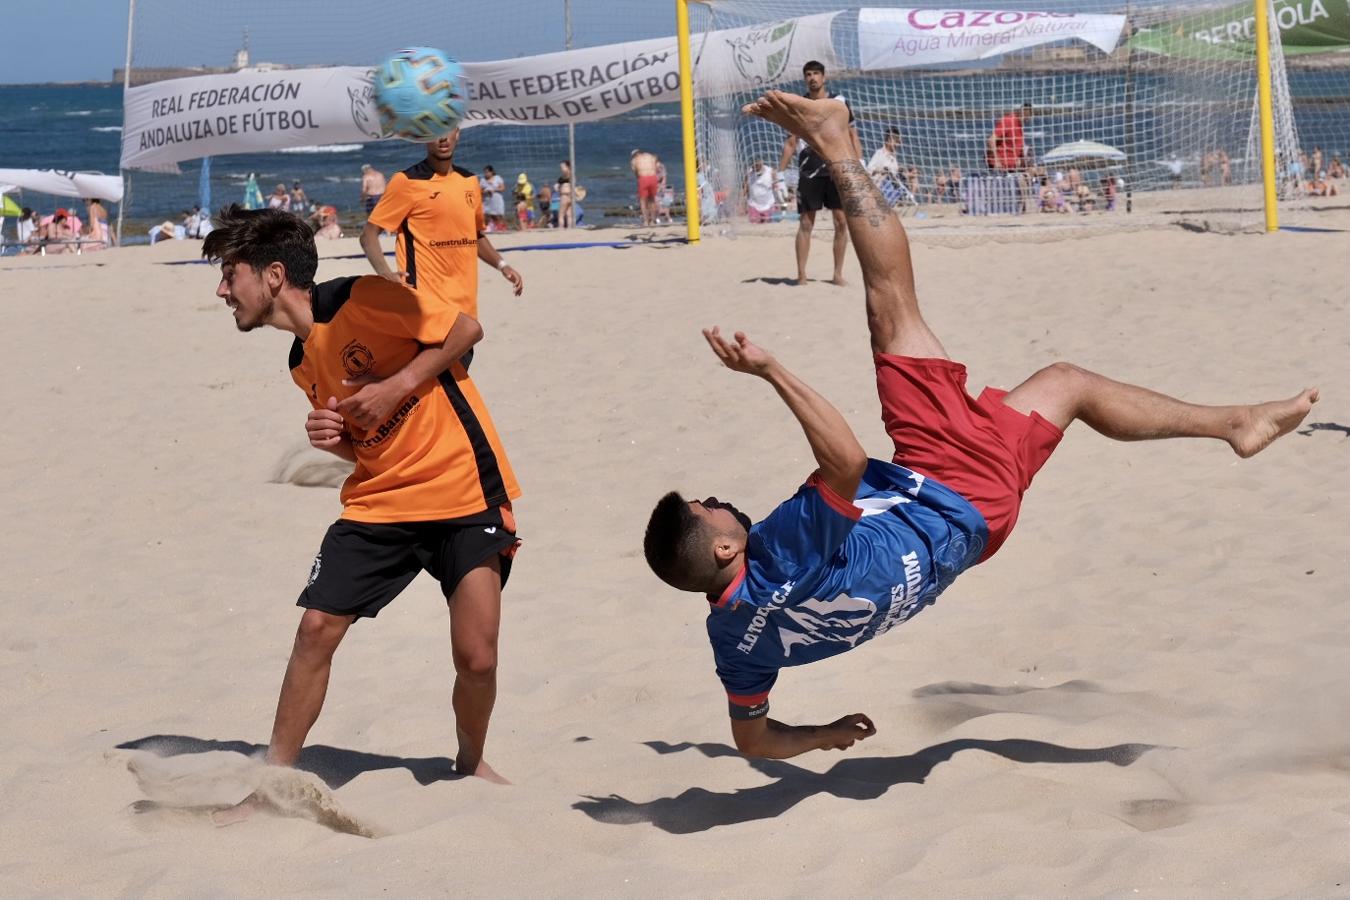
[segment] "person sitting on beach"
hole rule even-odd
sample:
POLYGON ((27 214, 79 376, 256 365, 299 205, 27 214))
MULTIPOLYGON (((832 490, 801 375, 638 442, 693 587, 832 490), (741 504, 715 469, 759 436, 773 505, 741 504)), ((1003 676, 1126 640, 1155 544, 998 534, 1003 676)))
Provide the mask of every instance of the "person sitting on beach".
POLYGON ((1338 180, 1344 178, 1346 175, 1344 164, 1338 154, 1333 154, 1331 162, 1327 171, 1330 179, 1338 180))
POLYGON ((1102 176, 1100 183, 1100 188, 1106 211, 1114 211, 1116 204, 1118 189, 1115 178, 1111 176, 1102 176))
MULTIPOLYGON (((870 459, 840 412, 740 331, 725 337, 717 326, 702 332, 714 355, 732 371, 759 377, 776 391, 806 436, 817 467, 794 494, 758 523, 723 499, 687 500, 674 490, 659 499, 642 542, 647 563, 666 585, 707 597, 707 632, 728 704, 734 743, 746 755, 786 759, 814 749, 843 749, 877 732, 869 716, 855 712, 822 726, 792 726, 768 717, 769 697, 781 668, 825 660, 897 627, 932 603, 964 570, 993 556, 1012 532, 1024 493, 1072 423, 1079 420, 1116 441, 1203 436, 1225 442, 1241 459, 1252 456, 1300 424, 1319 397, 1312 387, 1284 401, 1238 406, 1198 406, 1119 382, 1060 361, 1041 369, 1010 392, 988 389, 976 400, 965 391, 966 367, 952 360, 919 311, 907 235, 851 149, 845 108, 771 91, 744 109, 807 140, 827 162, 841 198, 863 274, 866 315, 885 428, 895 448, 891 461, 870 459)), ((717 392, 721 420, 735 413, 740 389, 717 392)), ((775 454, 791 453, 770 437, 757 436, 775 454)))
MULTIPOLYGON (((241 333, 267 326, 294 334, 289 363, 292 379, 313 406, 305 423, 311 445, 356 465, 341 491, 342 516, 328 528, 296 605, 303 608, 280 694, 265 760, 272 765, 293 766, 322 708, 335 651, 357 619, 373 619, 424 570, 438 580, 450 614, 450 646, 455 676, 452 701, 457 736, 456 773, 504 782, 484 758, 484 747, 497 690, 496 676, 501 597, 518 544, 511 503, 521 492, 479 392, 459 360, 483 337, 480 324, 456 307, 376 274, 315 283, 319 252, 303 220, 277 210, 246 210, 236 205, 223 211, 203 246, 203 257, 221 267, 216 295, 226 302, 241 333), (399 397, 395 407, 377 415, 361 399, 379 384, 394 386, 399 397)), ((218 825, 236 821, 264 802, 256 795, 216 817, 218 825)))
POLYGON ((1070 213, 1069 208, 1062 193, 1053 185, 1049 183, 1048 177, 1043 176, 1040 183, 1039 196, 1039 208, 1042 213, 1070 213))
POLYGON ((329 205, 325 205, 318 208, 319 226, 315 231, 315 238, 320 239, 340 239, 343 235, 338 221, 336 207, 329 205))
POLYGON ((98 198, 87 198, 85 202, 88 221, 82 237, 87 243, 83 244, 82 249, 86 251, 93 250, 102 250, 116 243, 109 225, 107 213, 98 198))
POLYGON ((1095 197, 1090 187, 1085 183, 1080 182, 1077 187, 1074 194, 1074 202, 1080 213, 1084 213, 1094 210, 1096 202, 1095 197))
POLYGON ((16 223, 17 242, 24 245, 35 241, 35 235, 38 229, 37 217, 33 209, 26 207, 22 207, 21 214, 16 223))

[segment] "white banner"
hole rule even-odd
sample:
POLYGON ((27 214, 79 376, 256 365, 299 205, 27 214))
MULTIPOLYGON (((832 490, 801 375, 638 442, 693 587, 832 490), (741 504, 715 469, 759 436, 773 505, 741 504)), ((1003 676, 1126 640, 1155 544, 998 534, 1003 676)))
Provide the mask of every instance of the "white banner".
POLYGON ((1072 39, 1084 41, 1107 53, 1113 52, 1121 37, 1126 18, 1121 15, 1104 15, 996 10, 921 8, 865 8, 860 10, 858 27, 860 64, 864 70, 889 69, 984 59, 1046 43, 1072 39))
MULTIPOLYGON (((464 127, 495 122, 522 124, 562 124, 603 119, 652 103, 679 101, 679 84, 677 39, 669 37, 498 61, 464 64, 472 83, 471 101, 464 127)), ((754 90, 794 76, 806 61, 815 59, 832 68, 837 62, 829 32, 836 13, 825 13, 761 25, 691 35, 691 49, 696 61, 696 96, 754 90)))
POLYGON ((132 169, 220 154, 268 151, 297 146, 358 142, 380 138, 380 130, 370 99, 369 67, 334 67, 326 68, 266 71, 248 70, 232 73, 174 79, 128 89, 125 93, 121 168, 132 169))
MULTIPOLYGON (((362 142, 382 139, 372 100, 367 66, 235 72, 175 79, 132 88, 125 92, 121 166, 125 169, 152 167, 205 156, 278 150, 290 147, 362 142)), ((653 103, 677 101, 680 90, 676 38, 670 37, 505 60, 463 64, 471 84, 471 98, 463 127, 491 124, 553 125, 600 120, 653 103)), ((701 93, 753 90, 793 76, 807 60, 817 59, 830 68, 837 62, 829 32, 836 13, 827 13, 758 26, 691 35, 701 93)))
POLYGON ((120 175, 107 175, 55 170, 0 169, 0 183, 56 196, 79 198, 93 198, 120 203, 123 196, 123 182, 120 175))

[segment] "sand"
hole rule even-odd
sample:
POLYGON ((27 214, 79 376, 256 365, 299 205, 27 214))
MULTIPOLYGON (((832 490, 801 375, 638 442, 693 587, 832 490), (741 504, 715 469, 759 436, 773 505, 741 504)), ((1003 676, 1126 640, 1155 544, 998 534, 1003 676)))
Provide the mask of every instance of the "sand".
MULTIPOLYGON (((808 446, 771 389, 719 367, 697 332, 711 323, 746 330, 840 407, 872 455, 890 456, 872 383, 857 264, 850 253, 851 288, 772 284, 793 270, 786 232, 678 245, 513 254, 528 283, 519 301, 486 269, 481 300, 486 337, 473 366, 525 491, 516 508, 524 544, 505 596, 499 697, 487 757, 513 787, 453 778, 448 628, 437 586, 424 575, 376 620, 356 626, 338 653, 327 704, 297 773, 268 770, 247 758, 264 743, 299 610, 293 606, 326 525, 337 516, 340 465, 304 445, 305 401, 285 372, 289 334, 237 334, 207 266, 164 264, 198 252, 186 242, 81 257, 0 261, 0 320, 8 361, 0 721, 0 883, 6 896, 361 895, 591 896, 900 895, 933 896, 1344 896, 1350 884, 1350 603, 1346 603, 1350 444, 1349 261, 1343 232, 1215 236, 1169 227, 1046 243, 977 239, 955 248, 915 232, 920 296, 933 327, 979 385, 1010 385, 1058 358, 1205 403, 1273 399, 1317 383, 1324 394, 1304 428, 1247 462, 1208 440, 1118 445, 1076 425, 1028 494, 1019 527, 1004 549, 904 627, 832 661, 784 672, 773 695, 775 717, 802 724, 866 711, 879 733, 848 751, 760 763, 734 753, 703 627, 704 601, 662 587, 640 557, 641 532, 653 501, 670 487, 728 497, 762 516, 812 469, 808 446), (206 813, 263 784, 290 813, 216 829, 206 813)), ((321 277, 363 273, 362 259, 324 259, 321 277)), ((828 243, 816 241, 810 270, 827 275, 828 243)), ((323 247, 326 256, 359 252, 350 239, 323 247)), ((1350 228, 1350 214, 1325 213, 1323 227, 1350 228)))

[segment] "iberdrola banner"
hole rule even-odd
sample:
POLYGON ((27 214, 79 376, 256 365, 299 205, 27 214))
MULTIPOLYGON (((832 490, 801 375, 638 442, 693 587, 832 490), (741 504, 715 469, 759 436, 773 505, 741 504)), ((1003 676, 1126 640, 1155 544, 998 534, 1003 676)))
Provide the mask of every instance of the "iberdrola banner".
MULTIPOLYGON (((125 92, 121 168, 128 169, 154 167, 207 156, 278 150, 290 147, 361 142, 383 139, 372 97, 369 68, 347 66, 303 69, 251 70, 174 79, 131 88, 125 92)), ((676 38, 669 37, 498 61, 463 63, 470 82, 470 100, 463 127, 491 124, 554 125, 605 119, 649 104, 677 101, 680 87, 676 38)), ((830 37, 833 12, 760 25, 691 35, 691 48, 696 60, 696 94, 750 91, 793 77, 812 58, 834 68, 837 60, 830 37)))
MULTIPOLYGON (((1129 42, 1130 48, 1172 56, 1225 60, 1251 57, 1255 52, 1255 17, 1250 1, 1201 13, 1177 17, 1140 30, 1129 42)), ((1274 19, 1280 30, 1280 42, 1286 56, 1319 53, 1350 47, 1350 0, 1275 0, 1274 19)))
POLYGON ((1121 15, 1109 15, 999 10, 924 8, 863 8, 859 13, 858 29, 859 55, 863 70, 880 70, 981 60, 1043 44, 1074 39, 1084 41, 1109 54, 1121 40, 1126 18, 1121 15))

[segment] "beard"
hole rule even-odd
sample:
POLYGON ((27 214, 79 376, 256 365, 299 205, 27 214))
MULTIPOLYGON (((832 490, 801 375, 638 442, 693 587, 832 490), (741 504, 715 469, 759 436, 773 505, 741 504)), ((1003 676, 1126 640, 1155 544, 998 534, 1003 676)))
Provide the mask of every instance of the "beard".
POLYGON ((272 315, 274 310, 275 301, 269 298, 257 314, 248 319, 242 319, 236 313, 236 327, 239 332, 249 332, 265 325, 272 315))

